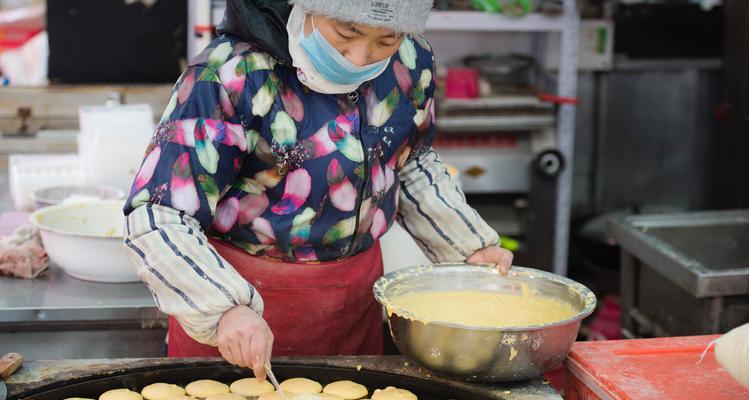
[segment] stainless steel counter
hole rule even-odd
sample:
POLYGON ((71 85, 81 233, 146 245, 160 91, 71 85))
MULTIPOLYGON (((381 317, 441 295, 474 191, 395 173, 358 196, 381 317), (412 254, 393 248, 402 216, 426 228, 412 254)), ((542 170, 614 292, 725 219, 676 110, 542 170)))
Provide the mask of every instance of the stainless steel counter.
POLYGON ((142 283, 111 284, 82 281, 66 275, 60 268, 53 265, 36 279, 28 280, 0 277, 0 351, 16 351, 24 353, 28 359, 85 358, 102 358, 131 356, 150 357, 163 355, 164 339, 166 332, 166 317, 158 311, 149 291, 142 283))
POLYGON ((45 272, 36 279, 30 280, 0 277, 0 323, 68 321, 115 320, 132 320, 163 319, 163 315, 159 313, 148 289, 141 283, 110 284, 84 281, 68 276, 60 268, 53 265, 50 269, 45 272))
POLYGON ((608 233, 621 247, 621 302, 623 315, 622 326, 627 337, 653 336, 684 336, 723 333, 749 320, 749 210, 725 210, 654 215, 638 215, 608 222, 608 233))
POLYGON ((712 298, 720 296, 734 296, 749 295, 749 220, 749 210, 716 211, 632 216, 619 221, 611 221, 609 228, 610 235, 626 250, 652 266, 655 270, 698 298, 712 298))

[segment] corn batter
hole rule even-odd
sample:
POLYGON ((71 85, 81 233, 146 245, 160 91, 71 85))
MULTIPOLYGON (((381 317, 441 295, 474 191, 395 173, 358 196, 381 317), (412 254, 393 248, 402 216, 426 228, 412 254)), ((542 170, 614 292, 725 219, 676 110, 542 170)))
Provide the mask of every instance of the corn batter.
POLYGON ((434 321, 463 324, 473 326, 502 328, 545 324, 567 319, 579 313, 572 305, 554 299, 532 295, 526 290, 519 294, 473 291, 423 291, 411 292, 399 295, 393 298, 387 312, 392 314, 396 310, 402 310, 414 317, 425 322, 434 321))

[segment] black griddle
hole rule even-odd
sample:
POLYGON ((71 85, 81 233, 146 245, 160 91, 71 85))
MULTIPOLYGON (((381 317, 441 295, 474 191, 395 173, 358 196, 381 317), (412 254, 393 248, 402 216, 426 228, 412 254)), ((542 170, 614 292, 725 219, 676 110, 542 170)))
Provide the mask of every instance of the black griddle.
MULTIPOLYGON (((144 387, 152 383, 161 382, 178 384, 182 386, 199 379, 212 379, 229 384, 235 380, 252 376, 250 369, 226 365, 207 365, 197 362, 176 366, 155 366, 138 368, 101 375, 95 375, 73 380, 55 382, 36 389, 9 397, 9 400, 21 399, 34 400, 60 400, 70 397, 86 397, 96 399, 102 393, 110 389, 127 388, 139 392, 144 387)), ((487 394, 456 387, 432 380, 405 376, 399 374, 328 366, 315 366, 281 363, 274 363, 273 370, 279 381, 293 377, 303 377, 315 380, 324 385, 337 380, 351 380, 366 386, 370 394, 376 389, 394 386, 412 391, 421 400, 455 399, 466 400, 482 400, 494 398, 487 394)))

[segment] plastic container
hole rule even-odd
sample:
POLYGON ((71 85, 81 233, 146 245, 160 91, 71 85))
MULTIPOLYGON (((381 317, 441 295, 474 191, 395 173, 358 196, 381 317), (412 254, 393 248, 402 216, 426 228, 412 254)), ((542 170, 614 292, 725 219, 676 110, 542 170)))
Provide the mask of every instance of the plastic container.
POLYGON ((451 68, 447 70, 446 81, 446 91, 445 93, 447 98, 463 99, 468 98, 475 98, 479 97, 479 75, 478 70, 471 68, 451 68))
POLYGON ((52 154, 50 155, 9 155, 9 170, 10 192, 15 208, 20 211, 30 211, 36 208, 36 203, 31 194, 38 190, 61 185, 81 185, 85 182, 84 172, 77 154, 52 154))
POLYGON ((149 105, 139 104, 137 105, 91 106, 82 107, 79 112, 79 119, 81 132, 78 138, 79 150, 82 165, 86 173, 86 184, 96 186, 103 185, 115 187, 128 192, 142 162, 144 152, 154 131, 153 112, 149 105))

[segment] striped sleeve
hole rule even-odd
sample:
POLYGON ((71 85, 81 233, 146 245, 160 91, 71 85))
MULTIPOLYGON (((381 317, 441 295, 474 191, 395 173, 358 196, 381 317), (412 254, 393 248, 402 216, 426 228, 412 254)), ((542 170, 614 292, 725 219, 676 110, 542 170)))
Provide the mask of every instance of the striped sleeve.
POLYGON ((151 291, 160 310, 176 318, 189 336, 201 343, 215 346, 217 341, 217 324, 223 313, 236 305, 247 305, 262 316, 263 300, 253 287, 225 260, 221 257, 207 239, 195 218, 172 208, 154 204, 146 204, 135 209, 128 215, 126 225, 126 250, 139 276, 151 291))
POLYGON ((463 192, 449 173, 437 153, 430 147, 408 161, 399 174, 400 186, 400 202, 398 210, 398 221, 410 234, 432 262, 463 262, 476 251, 498 243, 499 235, 467 203, 463 192))

